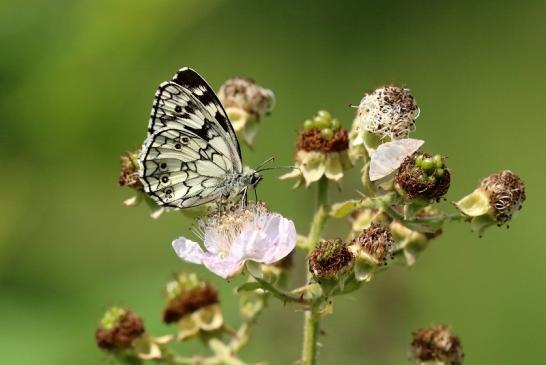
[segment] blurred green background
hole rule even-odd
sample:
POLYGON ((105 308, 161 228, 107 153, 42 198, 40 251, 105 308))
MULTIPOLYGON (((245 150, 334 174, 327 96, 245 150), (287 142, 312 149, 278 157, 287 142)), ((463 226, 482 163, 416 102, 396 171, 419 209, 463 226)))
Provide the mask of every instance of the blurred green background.
MULTIPOLYGON (((0 165, 3 171, 0 183, 0 362, 7 364, 107 364, 112 362, 94 346, 94 328, 104 309, 113 304, 126 305, 144 317, 150 331, 159 335, 168 329, 160 323, 163 284, 173 272, 186 268, 174 255, 169 242, 188 231, 190 222, 174 212, 153 222, 145 206, 126 208, 121 204, 132 192, 118 187, 119 154, 142 144, 156 87, 184 65, 195 67, 217 89, 226 78, 237 75, 252 77, 277 93, 277 107, 260 129, 255 151, 243 150, 246 163, 253 167, 271 155, 281 164, 290 163, 294 152, 293 144, 298 126, 318 109, 328 109, 348 126, 355 112, 346 105, 359 102, 363 92, 393 80, 411 87, 422 111, 414 137, 426 139, 426 150, 446 154, 454 179, 448 199, 455 200, 473 189, 480 178, 506 167, 525 178, 528 198, 523 210, 509 229, 492 229, 480 240, 463 224, 452 224, 422 255, 413 269, 394 267, 355 294, 335 301, 335 314, 324 321, 320 364, 405 364, 411 330, 433 323, 449 323, 463 341, 467 364, 546 364, 546 251, 544 233, 545 141, 544 113, 546 73, 546 6, 544 1, 389 1, 103 1, 6 1, 0 3, 0 165)), ((270 364, 290 364, 299 357, 301 317, 293 308, 275 304, 261 319, 243 358, 253 361, 268 360, 270 364)), ((313 210, 313 191, 290 191, 291 182, 278 182, 273 171, 260 186, 260 195, 272 209, 294 219, 298 228, 305 233, 313 210)), ((231 286, 198 269, 221 288, 227 320, 235 324, 237 312, 231 286)), ((341 194, 348 196, 359 186, 355 172, 341 194)), ((330 236, 347 228, 343 222, 329 224, 330 236)), ((193 345, 183 344, 180 351, 190 354, 193 345)))

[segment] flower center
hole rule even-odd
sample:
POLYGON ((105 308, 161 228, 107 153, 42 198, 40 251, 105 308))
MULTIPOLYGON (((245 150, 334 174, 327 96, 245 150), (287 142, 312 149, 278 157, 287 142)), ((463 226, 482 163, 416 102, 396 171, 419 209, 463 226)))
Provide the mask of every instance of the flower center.
POLYGON ((215 211, 203 219, 199 219, 197 223, 198 230, 197 234, 204 240, 204 236, 212 235, 218 250, 218 255, 222 258, 228 257, 232 244, 238 237, 249 225, 253 225, 258 229, 264 228, 260 226, 261 218, 267 214, 267 210, 264 203, 259 202, 257 203, 251 203, 246 206, 233 206, 221 211, 215 211))

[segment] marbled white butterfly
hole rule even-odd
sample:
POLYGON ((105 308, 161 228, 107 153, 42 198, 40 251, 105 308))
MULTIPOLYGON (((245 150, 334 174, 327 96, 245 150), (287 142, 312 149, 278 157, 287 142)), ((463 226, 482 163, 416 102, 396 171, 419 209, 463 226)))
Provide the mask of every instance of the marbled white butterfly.
POLYGON ((226 201, 241 195, 245 200, 248 187, 256 187, 262 178, 258 172, 243 166, 239 143, 227 114, 214 92, 202 77, 190 68, 183 68, 176 73, 171 81, 166 81, 159 86, 155 96, 148 128, 148 134, 139 156, 140 168, 140 177, 146 193, 154 199, 159 205, 178 208, 189 208, 211 202, 226 201))

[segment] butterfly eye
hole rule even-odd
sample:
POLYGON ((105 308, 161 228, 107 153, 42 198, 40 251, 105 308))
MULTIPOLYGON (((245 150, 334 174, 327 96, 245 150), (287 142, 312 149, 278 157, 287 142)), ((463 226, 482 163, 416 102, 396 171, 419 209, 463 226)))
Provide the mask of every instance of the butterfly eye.
POLYGON ((164 170, 165 169, 167 168, 167 164, 164 162, 160 164, 160 168, 164 170))
POLYGON ((180 113, 182 111, 182 107, 180 105, 176 105, 178 106, 175 106, 175 112, 180 113))
POLYGON ((167 175, 163 175, 160 179, 162 183, 168 183, 169 181, 169 177, 167 175))

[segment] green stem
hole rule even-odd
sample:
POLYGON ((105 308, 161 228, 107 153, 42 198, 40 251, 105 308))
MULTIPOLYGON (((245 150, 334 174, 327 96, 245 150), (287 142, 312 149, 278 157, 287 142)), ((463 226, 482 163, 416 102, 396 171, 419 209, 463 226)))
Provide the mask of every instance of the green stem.
POLYGON ((311 309, 306 311, 304 319, 305 321, 304 329, 303 350, 301 362, 302 365, 316 365, 317 341, 318 333, 319 331, 320 319, 315 306, 314 305, 311 309))
MULTIPOLYGON (((304 333, 301 365, 312 365, 316 364, 317 345, 317 339, 319 331, 320 321, 320 315, 318 312, 321 300, 317 301, 309 309, 305 311, 304 320, 304 333)), ((307 248, 310 252, 314 248, 320 239, 323 230, 327 219, 329 210, 328 202, 328 180, 324 176, 318 183, 317 208, 311 227, 307 242, 307 248)), ((307 274, 307 285, 312 281, 312 277, 310 273, 307 274)))
POLYGON ((266 290, 274 296, 284 302, 295 303, 305 304, 309 304, 307 300, 306 300, 301 296, 293 295, 288 293, 272 284, 267 281, 260 278, 254 277, 255 280, 260 284, 262 288, 266 290))

